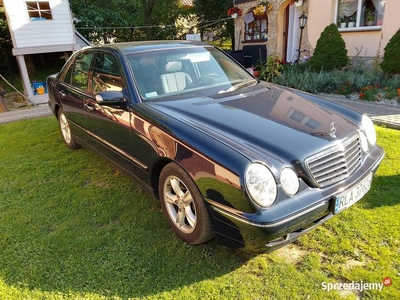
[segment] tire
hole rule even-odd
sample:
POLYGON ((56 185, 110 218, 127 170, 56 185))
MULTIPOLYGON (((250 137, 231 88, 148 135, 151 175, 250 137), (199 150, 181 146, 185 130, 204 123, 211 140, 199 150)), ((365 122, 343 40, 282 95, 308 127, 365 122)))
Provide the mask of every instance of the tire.
POLYGON ((181 167, 174 163, 169 163, 162 171, 160 175, 159 186, 159 196, 162 208, 165 215, 170 226, 176 234, 176 235, 189 244, 199 244, 211 239, 214 235, 209 216, 204 203, 204 200, 197 187, 190 177, 181 167))
POLYGON ((75 137, 71 131, 68 120, 62 109, 60 108, 58 112, 58 120, 61 133, 64 141, 68 148, 72 149, 76 149, 81 147, 80 146, 77 142, 75 137))

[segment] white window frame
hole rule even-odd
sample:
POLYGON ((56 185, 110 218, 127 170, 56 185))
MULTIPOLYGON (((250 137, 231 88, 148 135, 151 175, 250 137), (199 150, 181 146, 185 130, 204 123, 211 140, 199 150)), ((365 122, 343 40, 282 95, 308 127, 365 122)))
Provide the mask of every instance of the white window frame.
POLYGON ((256 18, 255 20, 248 24, 245 23, 244 42, 255 42, 266 41, 268 37, 268 19, 266 15, 265 17, 261 18, 256 18), (254 24, 252 29, 250 24, 254 24), (255 26, 256 28, 253 27, 255 26))
MULTIPOLYGON (((363 20, 363 13, 364 15, 363 6, 363 0, 358 0, 358 3, 356 15, 355 27, 352 27, 340 28, 339 17, 339 5, 342 0, 336 0, 335 11, 335 21, 334 21, 338 26, 339 31, 343 32, 350 31, 366 31, 381 30, 384 18, 385 12, 385 8, 383 8, 381 19, 377 19, 375 20, 375 24, 371 26, 366 26, 368 25, 361 24, 361 20, 363 20), (381 20, 382 23, 379 23, 378 20, 381 20)), ((386 0, 381 0, 381 3, 386 4, 386 0)))
POLYGON ((50 1, 25 1, 25 5, 27 10, 28 18, 28 19, 32 21, 41 20, 52 20, 52 14, 51 10, 50 1), (48 9, 41 8, 40 4, 42 4, 40 3, 47 4, 48 9), (37 16, 33 16, 30 14, 34 13, 38 15, 37 16), (36 4, 34 5, 31 4, 36 4))

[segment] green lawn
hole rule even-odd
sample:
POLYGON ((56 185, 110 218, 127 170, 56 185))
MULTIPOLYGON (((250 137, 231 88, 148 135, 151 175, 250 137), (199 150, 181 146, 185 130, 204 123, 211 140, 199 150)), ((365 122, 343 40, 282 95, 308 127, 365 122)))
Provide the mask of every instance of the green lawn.
POLYGON ((217 245, 214 241, 198 246, 190 246, 177 239, 168 227, 158 204, 126 175, 97 155, 86 149, 72 151, 63 145, 56 121, 53 117, 0 125, 0 268, 0 299, 118 299, 122 298, 181 299, 332 299, 364 297, 368 299, 400 299, 400 131, 377 127, 378 141, 385 149, 386 156, 374 180, 372 189, 363 200, 305 236, 295 243, 270 254, 251 256, 217 245), (394 283, 380 291, 365 291, 361 293, 345 291, 325 291, 326 283, 381 283, 384 277, 390 277, 394 283))

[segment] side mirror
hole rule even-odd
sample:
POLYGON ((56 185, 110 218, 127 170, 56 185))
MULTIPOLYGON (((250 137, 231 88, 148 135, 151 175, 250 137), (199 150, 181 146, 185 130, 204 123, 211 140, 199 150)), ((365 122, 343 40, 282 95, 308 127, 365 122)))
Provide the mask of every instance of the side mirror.
POLYGON ((121 105, 125 102, 125 98, 122 92, 118 91, 105 91, 98 93, 95 98, 98 104, 102 105, 106 105, 117 106, 121 105))

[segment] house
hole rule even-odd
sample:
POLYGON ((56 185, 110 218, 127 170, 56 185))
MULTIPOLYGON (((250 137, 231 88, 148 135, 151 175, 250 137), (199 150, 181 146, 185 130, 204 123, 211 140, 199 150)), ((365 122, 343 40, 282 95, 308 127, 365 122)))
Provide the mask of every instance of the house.
POLYGON ((23 0, 3 0, 4 6, 13 44, 13 54, 16 58, 20 71, 25 94, 34 103, 42 103, 47 102, 47 96, 42 94, 43 90, 41 86, 32 85, 32 81, 27 66, 28 56, 32 54, 41 54, 58 53, 66 59, 70 53, 75 51, 85 45, 90 44, 87 40, 74 30, 72 18, 68 0, 29 1, 23 0))
POLYGON ((333 23, 337 24, 340 32, 346 44, 349 56, 362 58, 368 61, 383 55, 384 48, 390 39, 400 27, 400 7, 395 0, 268 0, 270 9, 260 11, 259 4, 264 1, 235 0, 234 5, 242 10, 242 15, 235 18, 235 39, 237 50, 241 50, 245 45, 265 45, 268 54, 279 53, 283 61, 291 62, 296 60, 300 49, 303 55, 312 55, 314 49, 322 31, 329 25, 333 23), (304 13, 308 18, 304 30, 300 30, 299 17, 304 13), (302 32, 302 44, 299 49, 300 36, 302 32))

